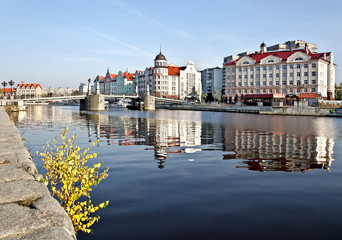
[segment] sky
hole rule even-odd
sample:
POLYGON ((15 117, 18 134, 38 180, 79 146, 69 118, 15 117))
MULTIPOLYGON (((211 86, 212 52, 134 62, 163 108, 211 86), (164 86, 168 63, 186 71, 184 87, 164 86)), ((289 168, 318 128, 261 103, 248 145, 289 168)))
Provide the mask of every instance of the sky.
POLYGON ((133 73, 137 70, 144 70, 154 64, 154 58, 161 50, 169 62, 184 67, 189 59, 194 61, 197 71, 210 67, 221 67, 225 56, 247 51, 258 51, 263 40, 268 46, 292 40, 301 40, 317 44, 319 52, 334 52, 336 67, 336 83, 342 81, 342 13, 342 1, 338 0, 295 0, 280 1, 268 0, 213 0, 209 1, 199 0, 176 0, 170 1, 150 0, 0 0, 0 82, 14 80, 15 85, 20 82, 39 83, 44 87, 66 87, 78 89, 79 83, 86 83, 89 77, 93 80, 97 75, 105 75, 108 67, 111 73, 128 70, 133 73))

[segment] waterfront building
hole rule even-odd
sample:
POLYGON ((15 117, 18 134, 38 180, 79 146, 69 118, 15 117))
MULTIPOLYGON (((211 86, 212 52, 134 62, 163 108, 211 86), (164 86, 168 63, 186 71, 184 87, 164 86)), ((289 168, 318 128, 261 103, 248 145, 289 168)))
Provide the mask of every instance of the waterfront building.
POLYGON ((211 95, 215 100, 221 99, 222 95, 222 86, 223 68, 215 67, 217 68, 208 68, 201 71, 201 75, 202 89, 203 94, 211 95))
POLYGON ((27 98, 42 97, 42 88, 40 84, 30 83, 19 83, 17 86, 16 90, 16 94, 18 98, 27 98))
POLYGON ((281 94, 287 98, 295 96, 299 98, 301 94, 309 95, 312 94, 324 99, 334 100, 335 75, 334 52, 313 53, 306 43, 305 48, 295 49, 289 49, 272 51, 268 51, 265 43, 262 43, 259 52, 247 52, 241 55, 227 57, 225 65, 225 95, 230 99, 238 98, 238 100, 252 94, 257 95, 261 98, 263 94, 281 94))
POLYGON ((134 94, 133 79, 134 74, 132 73, 119 71, 118 74, 111 74, 109 70, 108 68, 105 76, 101 76, 97 77, 94 81, 94 89, 95 93, 97 92, 97 88, 99 88, 99 93, 107 95, 132 95, 134 94))

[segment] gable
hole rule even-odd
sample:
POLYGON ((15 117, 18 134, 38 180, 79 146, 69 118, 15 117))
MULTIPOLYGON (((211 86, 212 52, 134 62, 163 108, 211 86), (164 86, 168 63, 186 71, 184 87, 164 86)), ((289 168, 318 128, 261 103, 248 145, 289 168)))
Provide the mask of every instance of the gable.
POLYGON ((287 62, 298 62, 309 61, 311 57, 306 54, 302 52, 296 52, 294 53, 287 58, 287 62))
POLYGON ((254 61, 251 57, 247 56, 242 57, 240 60, 239 59, 236 63, 236 67, 237 66, 251 65, 255 64, 255 59, 254 61))
POLYGON ((274 56, 275 55, 268 55, 267 57, 260 59, 260 64, 273 64, 280 63, 282 60, 282 58, 274 56))

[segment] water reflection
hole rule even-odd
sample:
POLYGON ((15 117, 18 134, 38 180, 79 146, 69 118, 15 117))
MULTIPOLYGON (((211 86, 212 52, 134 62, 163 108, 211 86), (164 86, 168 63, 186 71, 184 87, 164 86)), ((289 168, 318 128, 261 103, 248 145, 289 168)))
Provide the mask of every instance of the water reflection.
MULTIPOLYGON (((27 124, 42 125, 49 128, 56 123, 65 126, 72 124, 88 128, 88 142, 99 140, 98 146, 102 144, 122 146, 135 145, 149 146, 145 150, 152 150, 158 167, 162 169, 166 166, 168 157, 174 154, 193 154, 199 151, 205 151, 214 150, 223 152, 223 160, 233 159, 238 162, 236 168, 244 168, 254 171, 271 171, 304 172, 315 169, 329 169, 334 160, 333 155, 334 142, 336 130, 335 120, 327 118, 315 118, 247 115, 216 113, 172 111, 138 112, 127 111, 94 113, 88 112, 80 112, 75 109, 71 111, 60 107, 35 106, 30 108, 25 112, 20 112, 16 119, 23 127, 27 124)), ((191 157, 188 161, 194 161, 191 157)))
POLYGON ((317 129, 321 134, 321 136, 288 134, 283 132, 273 132, 259 131, 248 129, 225 128, 224 149, 227 153, 222 157, 225 159, 242 159, 238 168, 246 168, 250 170, 263 172, 268 171, 304 172, 315 169, 327 169, 329 172, 332 161, 334 161, 333 154, 334 141, 330 131, 330 137, 327 127, 317 129))

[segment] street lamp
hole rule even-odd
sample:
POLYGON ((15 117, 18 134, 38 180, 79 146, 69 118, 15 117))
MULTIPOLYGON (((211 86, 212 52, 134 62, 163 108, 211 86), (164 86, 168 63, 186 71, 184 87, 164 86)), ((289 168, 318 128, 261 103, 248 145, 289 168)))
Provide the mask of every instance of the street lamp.
POLYGON ((5 86, 7 85, 7 81, 6 83, 5 81, 1 83, 3 87, 3 95, 5 91, 5 86))
POLYGON ((14 83, 11 79, 8 83, 11 87, 11 95, 13 95, 13 91, 12 93, 13 90, 12 85, 13 87, 14 83))
POLYGON ((88 91, 87 95, 90 95, 90 85, 91 79, 89 77, 88 82, 88 91))

